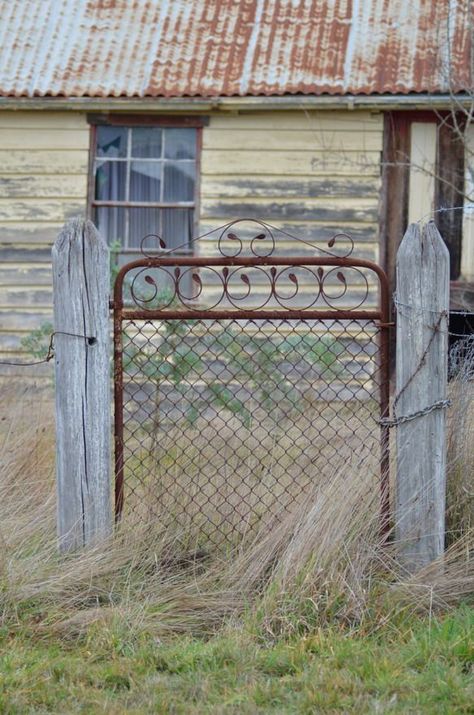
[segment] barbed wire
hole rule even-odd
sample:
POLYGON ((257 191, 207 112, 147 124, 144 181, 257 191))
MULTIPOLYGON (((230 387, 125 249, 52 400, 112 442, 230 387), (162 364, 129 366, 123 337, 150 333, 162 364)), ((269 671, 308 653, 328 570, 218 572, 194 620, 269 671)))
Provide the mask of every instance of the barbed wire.
MULTIPOLYGON (((394 293, 393 298, 393 304, 397 307, 399 306, 408 308, 414 311, 424 313, 439 314, 439 310, 434 310, 418 306, 414 306, 410 304, 404 303, 398 300, 396 293, 394 293)), ((449 310, 449 314, 452 315, 474 316, 474 311, 458 310, 449 310)))
POLYGON ((467 203, 460 206, 450 207, 442 207, 428 212, 415 222, 417 224, 424 222, 427 218, 431 218, 431 217, 436 214, 462 210, 461 211, 469 212, 474 211, 474 203, 467 203))
POLYGON ((398 393, 394 399, 393 405, 395 406, 400 398, 420 371, 424 364, 429 351, 437 334, 441 332, 440 328, 442 320, 446 318, 448 314, 446 310, 439 313, 438 320, 434 326, 430 326, 433 331, 431 336, 421 356, 417 367, 398 393))
MULTIPOLYGON (((448 310, 440 311, 411 305, 398 300, 396 293, 393 296, 393 303, 397 313, 401 313, 400 308, 406 308, 417 313, 421 314, 425 313, 438 316, 436 323, 429 325, 425 323, 425 327, 433 331, 428 343, 421 356, 417 367, 405 384, 395 397, 393 403, 394 410, 398 401, 402 395, 415 378, 425 363, 428 353, 437 334, 446 334, 451 336, 463 338, 469 342, 474 340, 474 335, 469 333, 455 333, 451 331, 442 329, 441 324, 444 319, 448 319, 450 315, 460 315, 464 317, 474 317, 474 312, 465 310, 447 311, 448 310)), ((379 424, 389 428, 396 427, 400 425, 427 415, 437 410, 449 408, 453 402, 449 399, 441 399, 425 407, 408 414, 395 416, 392 418, 387 417, 377 420, 379 424)))
POLYGON ((54 337, 57 335, 62 335, 79 338, 87 340, 87 344, 91 346, 97 343, 97 337, 81 334, 77 334, 65 331, 53 331, 49 337, 49 343, 46 356, 40 360, 27 362, 21 361, 8 361, 0 360, 0 365, 20 367, 34 366, 50 362, 54 357, 54 337))
MULTIPOLYGON (((416 313, 423 314, 439 315, 439 311, 412 305, 399 301, 394 293, 393 300, 393 304, 399 314, 404 315, 397 309, 400 307, 406 308, 416 313)), ((444 330, 438 325, 438 332, 448 335, 452 337, 467 338, 473 333, 460 333, 449 330, 444 330)), ((448 316, 455 315, 466 317, 471 317, 474 319, 474 311, 458 310, 448 310, 448 316)), ((424 323, 424 327, 432 330, 435 326, 424 323)))

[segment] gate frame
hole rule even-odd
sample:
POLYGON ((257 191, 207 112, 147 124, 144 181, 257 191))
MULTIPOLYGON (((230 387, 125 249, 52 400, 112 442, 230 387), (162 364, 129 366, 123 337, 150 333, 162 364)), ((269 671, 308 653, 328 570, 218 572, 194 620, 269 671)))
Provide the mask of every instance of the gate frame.
MULTIPOLYGON (((172 250, 165 253, 132 261, 124 265, 117 274, 114 286, 113 313, 114 347, 114 409, 115 479, 115 520, 119 521, 123 510, 124 494, 123 382, 123 365, 122 326, 124 320, 174 320, 194 318, 199 319, 231 319, 236 317, 253 319, 348 320, 370 320, 379 331, 379 344, 377 366, 380 375, 379 388, 379 415, 381 419, 389 417, 390 377, 389 352, 389 332, 393 324, 390 320, 390 303, 388 278, 382 267, 372 261, 331 255, 319 256, 275 256, 271 254, 264 256, 222 256, 171 255, 172 250), (372 271, 378 277, 378 310, 303 309, 220 309, 141 310, 126 308, 123 301, 123 286, 126 273, 137 268, 181 267, 191 268, 220 267, 305 267, 360 268, 372 271)), ((387 536, 390 529, 390 484, 389 427, 383 421, 380 425, 380 506, 382 535, 387 536)), ((231 226, 237 222, 233 222, 225 227, 221 235, 231 226)), ((267 224, 255 222, 267 228, 267 224)))

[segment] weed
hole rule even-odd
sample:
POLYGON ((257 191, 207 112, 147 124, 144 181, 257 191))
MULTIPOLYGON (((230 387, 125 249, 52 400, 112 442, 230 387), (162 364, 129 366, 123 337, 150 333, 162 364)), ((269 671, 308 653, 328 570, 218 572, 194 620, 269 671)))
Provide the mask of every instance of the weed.
POLYGON ((41 324, 38 328, 33 330, 21 340, 21 345, 24 351, 36 359, 40 360, 46 358, 48 354, 48 350, 50 345, 51 335, 54 329, 52 324, 49 320, 41 324))

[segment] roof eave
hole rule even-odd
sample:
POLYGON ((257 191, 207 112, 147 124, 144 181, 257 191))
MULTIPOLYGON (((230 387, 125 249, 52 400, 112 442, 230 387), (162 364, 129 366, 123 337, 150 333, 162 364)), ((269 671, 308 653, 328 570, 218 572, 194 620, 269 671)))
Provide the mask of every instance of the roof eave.
POLYGON ((283 110, 302 109, 368 109, 372 110, 403 109, 411 110, 422 109, 446 109, 470 104, 474 101, 470 94, 430 94, 389 95, 293 95, 271 96, 238 96, 209 98, 201 97, 178 97, 174 98, 152 97, 64 97, 60 96, 24 97, 4 96, 0 98, 0 109, 9 110, 49 110, 107 112, 115 111, 157 113, 206 112, 219 110, 224 111, 249 111, 261 109, 283 110))

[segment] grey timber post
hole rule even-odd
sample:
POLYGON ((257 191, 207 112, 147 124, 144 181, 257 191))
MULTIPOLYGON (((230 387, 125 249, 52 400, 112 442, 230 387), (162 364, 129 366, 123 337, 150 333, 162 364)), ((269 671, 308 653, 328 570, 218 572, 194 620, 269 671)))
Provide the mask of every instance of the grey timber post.
POLYGON ((74 218, 64 226, 52 249, 53 268, 56 413, 56 460, 58 535, 60 551, 66 552, 96 543, 111 534, 112 524, 110 487, 110 413, 109 312, 109 250, 92 222, 74 218))
POLYGON ((395 522, 395 533, 401 549, 403 565, 411 572, 428 564, 443 553, 445 533, 446 451, 446 412, 449 296, 449 252, 434 223, 430 221, 423 229, 417 224, 409 225, 398 251, 396 300, 397 310, 396 390, 394 408, 395 419, 422 411, 422 415, 397 425, 397 472, 395 522))

